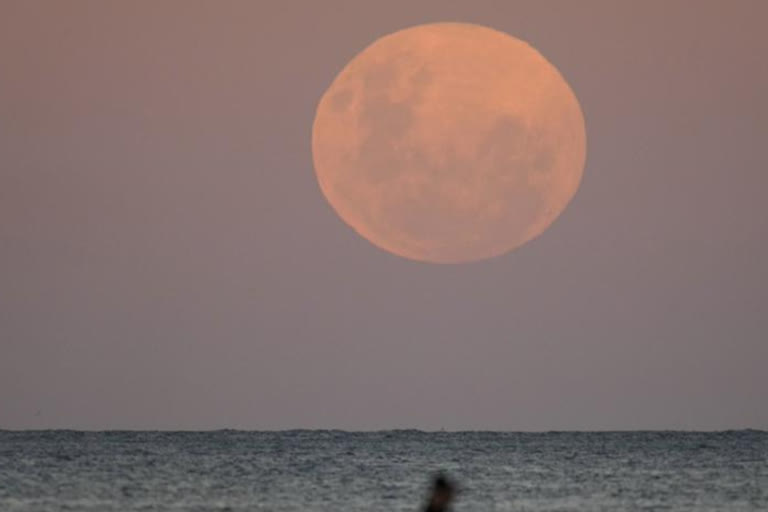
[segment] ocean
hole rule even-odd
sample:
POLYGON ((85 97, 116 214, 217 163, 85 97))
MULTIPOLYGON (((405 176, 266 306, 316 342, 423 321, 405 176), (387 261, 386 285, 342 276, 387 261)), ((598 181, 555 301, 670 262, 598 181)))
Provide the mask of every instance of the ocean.
POLYGON ((419 511, 432 477, 439 470, 444 471, 461 486, 454 511, 590 511, 679 510, 683 511, 768 510, 768 432, 747 430, 710 433, 674 432, 560 432, 534 433, 384 431, 367 433, 299 430, 274 432, 225 431, 195 432, 150 432, 128 431, 89 432, 63 431, 0 431, 0 511, 283 511, 419 511))

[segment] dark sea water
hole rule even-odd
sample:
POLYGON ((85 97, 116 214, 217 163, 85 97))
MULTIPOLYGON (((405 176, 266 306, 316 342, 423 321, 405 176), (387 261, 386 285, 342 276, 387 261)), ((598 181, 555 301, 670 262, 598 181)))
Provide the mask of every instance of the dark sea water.
POLYGON ((431 475, 440 468, 458 480, 462 489, 454 511, 633 510, 768 510, 768 432, 734 431, 715 433, 649 432, 584 433, 427 433, 415 431, 386 431, 370 433, 327 431, 244 432, 240 431, 191 432, 150 432, 0 431, 0 511, 148 511, 157 510, 350 511, 418 511, 431 475))

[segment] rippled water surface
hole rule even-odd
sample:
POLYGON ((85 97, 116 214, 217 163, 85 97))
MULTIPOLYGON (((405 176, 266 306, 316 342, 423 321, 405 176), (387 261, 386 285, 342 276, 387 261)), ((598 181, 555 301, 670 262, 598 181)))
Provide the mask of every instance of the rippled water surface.
POLYGON ((768 432, 736 431, 717 433, 643 432, 601 433, 426 433, 414 431, 359 433, 329 431, 243 432, 239 431, 193 432, 84 432, 62 431, 22 432, 0 431, 0 511, 117 511, 186 510, 321 511, 358 510, 381 511, 418 511, 431 473, 442 468, 460 482, 462 489, 455 511, 548 510, 768 510, 768 432))

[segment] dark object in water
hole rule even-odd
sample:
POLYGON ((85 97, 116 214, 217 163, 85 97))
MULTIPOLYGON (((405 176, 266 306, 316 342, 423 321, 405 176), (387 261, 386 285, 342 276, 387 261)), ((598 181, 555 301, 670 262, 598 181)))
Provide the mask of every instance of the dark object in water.
POLYGON ((450 505, 454 498, 456 493, 456 488, 454 483, 442 473, 436 476, 433 482, 430 496, 424 511, 427 512, 444 512, 449 510, 450 505))

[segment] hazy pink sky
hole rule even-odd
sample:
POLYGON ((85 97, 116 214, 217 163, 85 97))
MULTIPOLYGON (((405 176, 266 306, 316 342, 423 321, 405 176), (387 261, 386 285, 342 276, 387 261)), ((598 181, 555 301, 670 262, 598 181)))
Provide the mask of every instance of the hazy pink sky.
POLYGON ((315 428, 378 429, 389 428, 526 430, 768 428, 768 237, 768 149, 767 1, 450 2, 445 0, 380 2, 0 0, 0 428, 315 428), (541 237, 508 256, 474 264, 438 266, 401 259, 375 248, 348 228, 328 206, 315 181, 310 150, 311 124, 320 95, 347 61, 375 38, 402 28, 431 21, 463 21, 488 25, 530 42, 561 70, 581 102, 588 131, 588 158, 582 187, 560 219, 541 237))

